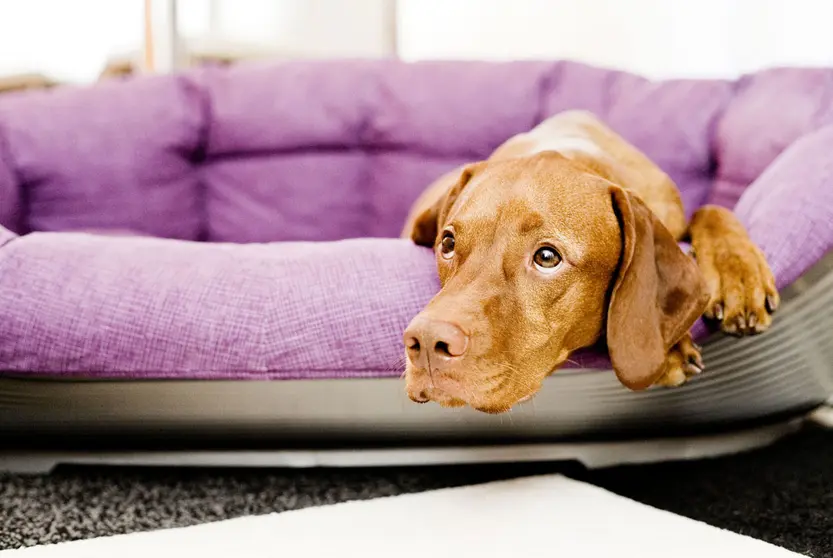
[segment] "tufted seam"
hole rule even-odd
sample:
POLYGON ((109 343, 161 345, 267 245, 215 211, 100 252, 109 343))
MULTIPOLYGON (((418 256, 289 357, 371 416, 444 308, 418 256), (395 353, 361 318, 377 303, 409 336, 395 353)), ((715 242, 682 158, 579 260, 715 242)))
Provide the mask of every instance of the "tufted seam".
MULTIPOLYGON (((705 203, 711 203, 716 194, 715 186, 717 178, 737 185, 745 185, 743 189, 746 190, 757 177, 748 180, 728 175, 722 169, 721 153, 718 152, 717 137, 719 129, 729 108, 746 89, 758 74, 757 72, 742 75, 733 80, 729 81, 731 91, 720 110, 716 112, 708 128, 709 156, 709 166, 708 173, 711 183, 705 198, 705 203)), ((732 203, 736 205, 740 197, 732 203)))
MULTIPOLYGON (((373 94, 381 90, 381 81, 379 72, 368 72, 363 69, 365 74, 360 81, 362 84, 360 117, 355 130, 356 143, 362 154, 362 160, 356 183, 351 185, 356 192, 361 196, 361 212, 368 217, 363 222, 368 223, 377 218, 376 212, 372 199, 377 193, 365 185, 374 185, 374 152, 372 137, 376 131, 374 127, 375 114, 378 109, 378 102, 371 102, 370 99, 377 99, 378 95, 373 94)), ((361 232, 362 235, 370 235, 366 224, 361 232)))
POLYGON ((8 235, 8 237, 4 239, 0 239, 0 248, 3 248, 8 246, 13 242, 21 238, 21 236, 16 234, 11 234, 13 235, 8 235))
POLYGON ((825 120, 830 117, 831 112, 833 112, 833 106, 830 105, 833 103, 833 72, 826 74, 827 82, 822 99, 814 114, 812 119, 813 123, 813 129, 810 131, 817 131, 829 124, 831 122, 825 120))
MULTIPOLYGON (((720 112, 719 117, 713 124, 710 134, 710 153, 715 161, 713 178, 719 177, 724 180, 738 184, 745 184, 747 188, 756 180, 758 176, 744 178, 720 173, 720 162, 717 151, 716 138, 718 129, 729 106, 737 100, 762 72, 752 72, 743 75, 731 81, 732 92, 720 112)), ((773 158, 770 165, 795 143, 803 138, 828 126, 832 122, 827 119, 833 117, 833 70, 825 76, 829 85, 825 88, 812 117, 810 127, 803 133, 784 146, 773 158)), ((769 165, 760 171, 763 173, 769 165)))
POLYGON ((618 96, 614 93, 618 81, 622 75, 626 75, 640 77, 635 74, 624 74, 618 71, 612 70, 607 71, 603 79, 602 92, 602 106, 605 113, 597 116, 605 120, 609 120, 612 109, 617 103, 618 96))
POLYGON ((197 139, 191 157, 192 171, 196 178, 197 190, 195 194, 196 198, 199 224, 199 228, 196 235, 197 240, 203 241, 207 239, 209 227, 208 218, 208 189, 205 177, 208 148, 208 144, 213 120, 213 100, 209 91, 198 78, 212 69, 202 69, 197 71, 182 74, 180 77, 183 88, 190 91, 199 101, 199 108, 200 120, 197 139))
POLYGON ((8 168, 13 180, 12 189, 12 198, 16 197, 17 207, 12 213, 17 213, 17 222, 12 224, 16 230, 12 231, 19 234, 26 232, 28 227, 27 222, 28 215, 24 184, 22 174, 16 165, 12 154, 5 125, 0 120, 0 164, 4 165, 8 168))
POLYGON ((406 145, 394 143, 366 147, 334 143, 330 144, 320 144, 313 146, 274 149, 270 148, 254 149, 212 156, 204 163, 209 164, 217 162, 242 159, 271 158, 286 156, 310 154, 366 152, 376 154, 382 153, 407 154, 422 158, 439 159, 445 159, 455 161, 462 159, 467 159, 476 156, 470 152, 463 153, 434 150, 419 149, 406 145))
POLYGON ((725 101, 718 111, 716 111, 708 125, 707 138, 709 148, 708 175, 712 182, 711 188, 709 190, 709 196, 714 192, 714 181, 718 175, 721 161, 718 154, 717 137, 718 130, 725 116, 729 106, 737 96, 743 85, 744 75, 734 80, 729 81, 731 90, 725 101))
POLYGON ((720 110, 718 111, 710 124, 708 134, 710 159, 714 161, 714 170, 712 175, 713 179, 717 176, 721 161, 719 157, 717 142, 717 134, 729 107, 746 88, 751 79, 756 74, 745 74, 729 82, 731 87, 731 92, 720 110))
POLYGON ((566 69, 565 62, 556 62, 551 64, 550 69, 542 74, 539 80, 537 94, 537 106, 534 125, 542 122, 551 115, 546 113, 547 100, 552 96, 554 90, 562 80, 566 69))
POLYGON ((208 139, 211 125, 212 107, 212 101, 209 93, 205 86, 199 81, 199 73, 195 72, 179 74, 176 78, 177 82, 182 90, 186 99, 196 98, 198 102, 198 111, 200 120, 196 139, 189 157, 196 162, 202 162, 206 157, 208 143, 208 139))
POLYGON ((357 94, 360 101, 360 115, 354 131, 356 146, 366 151, 372 144, 372 137, 375 132, 374 126, 375 114, 379 109, 377 102, 370 101, 377 99, 378 95, 373 94, 381 90, 380 75, 378 72, 369 72, 365 68, 361 68, 358 72, 362 74, 359 80, 361 87, 361 92, 357 94))

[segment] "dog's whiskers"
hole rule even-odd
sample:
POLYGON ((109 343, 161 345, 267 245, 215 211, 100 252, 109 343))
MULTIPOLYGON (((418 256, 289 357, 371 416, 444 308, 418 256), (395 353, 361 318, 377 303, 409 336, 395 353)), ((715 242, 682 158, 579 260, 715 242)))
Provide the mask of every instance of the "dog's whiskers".
POLYGON ((406 373, 406 369, 407 357, 404 355, 402 355, 390 364, 379 369, 381 372, 392 373, 396 372, 400 372, 400 379, 404 378, 406 373))

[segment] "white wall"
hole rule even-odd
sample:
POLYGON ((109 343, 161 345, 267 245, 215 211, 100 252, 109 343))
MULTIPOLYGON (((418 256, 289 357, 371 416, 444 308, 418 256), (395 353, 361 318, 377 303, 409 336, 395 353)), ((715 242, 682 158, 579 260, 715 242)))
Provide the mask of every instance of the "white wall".
MULTIPOLYGON (((179 0, 178 20, 180 31, 185 38, 238 44, 258 49, 307 56, 379 57, 393 55, 395 46, 394 1, 390 0, 179 0)), ((0 0, 0 75, 27 72, 41 72, 61 80, 82 82, 94 80, 109 58, 139 51, 143 43, 143 0, 0 0)), ((157 15, 164 8, 165 0, 154 1, 157 15)))
POLYGON ((392 0, 215 0, 217 27, 214 31, 219 39, 244 43, 307 56, 342 57, 376 57, 393 55, 395 46, 393 11, 396 3, 392 0))
MULTIPOLYGON (((771 65, 833 65, 833 0, 397 0, 180 0, 179 25, 186 39, 214 40, 299 56, 386 57, 398 52, 406 60, 448 58, 480 59, 569 58, 633 71, 656 77, 683 76, 729 76, 771 65)), ((68 81, 92 81, 111 56, 139 50, 142 44, 143 0, 0 0, 0 75, 34 70, 68 81)))
POLYGON ((729 76, 771 65, 833 65, 833 2, 824 0, 400 0, 399 53, 405 59, 471 58, 496 60, 572 58, 595 64, 629 70, 656 77, 683 76, 729 76))
POLYGON ((0 0, 0 75, 35 71, 48 74, 60 79, 72 81, 86 81, 94 78, 102 68, 109 54, 137 48, 142 42, 142 0, 0 0))

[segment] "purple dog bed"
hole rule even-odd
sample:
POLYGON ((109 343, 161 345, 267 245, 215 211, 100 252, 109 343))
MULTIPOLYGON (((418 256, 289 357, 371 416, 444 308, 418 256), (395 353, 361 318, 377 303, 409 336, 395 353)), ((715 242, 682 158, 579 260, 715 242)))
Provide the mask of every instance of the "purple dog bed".
POLYGON ((85 434, 255 437, 275 443, 305 443, 333 438, 420 443, 426 440, 541 439, 630 435, 729 425, 803 412, 832 394, 833 280, 826 257, 833 240, 833 70, 777 69, 730 81, 649 81, 633 75, 569 63, 421 63, 334 61, 242 66, 0 97, 0 415, 0 433, 7 437, 85 434), (650 156, 677 181, 689 212, 706 201, 733 207, 770 260, 785 301, 770 333, 743 341, 711 335, 698 323, 707 371, 684 388, 631 393, 617 383, 603 354, 579 354, 580 368, 555 373, 535 402, 514 412, 511 419, 410 404, 403 395, 401 330, 438 289, 432 253, 396 238, 412 200, 438 175, 462 163, 486 157, 500 142, 557 112, 575 108, 590 109, 650 156))

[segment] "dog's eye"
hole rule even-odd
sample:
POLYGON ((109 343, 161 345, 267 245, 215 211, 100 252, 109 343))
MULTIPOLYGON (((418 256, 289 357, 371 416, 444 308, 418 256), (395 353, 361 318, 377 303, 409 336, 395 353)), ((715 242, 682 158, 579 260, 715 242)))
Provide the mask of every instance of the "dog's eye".
POLYGON ((554 270, 560 263, 562 259, 558 252, 554 249, 550 247, 542 247, 536 251, 533 257, 533 261, 536 267, 541 271, 546 272, 554 270))
POLYGON ((455 245, 455 239, 453 234, 449 231, 445 231, 443 234, 440 245, 440 249, 441 253, 444 258, 449 259, 454 255, 455 245))

